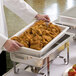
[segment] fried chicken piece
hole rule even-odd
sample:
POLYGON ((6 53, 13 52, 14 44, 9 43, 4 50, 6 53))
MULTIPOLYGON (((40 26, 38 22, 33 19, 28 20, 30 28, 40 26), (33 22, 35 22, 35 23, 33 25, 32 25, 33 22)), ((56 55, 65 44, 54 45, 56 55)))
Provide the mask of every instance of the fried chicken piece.
POLYGON ((53 38, 55 38, 61 31, 60 27, 56 25, 52 24, 49 24, 49 26, 48 30, 50 30, 50 36, 53 38))
POLYGON ((60 33, 61 32, 61 28, 59 26, 55 25, 59 32, 60 33))
POLYGON ((30 47, 30 48, 38 50, 41 50, 43 48, 43 44, 42 43, 38 43, 38 41, 36 42, 31 44, 30 47))
POLYGON ((50 33, 50 31, 46 30, 44 30, 42 34, 45 35, 49 35, 50 33))
POLYGON ((22 41, 20 42, 23 46, 24 44, 24 47, 29 47, 29 46, 26 42, 22 41))
POLYGON ((59 34, 61 31, 60 27, 56 25, 52 24, 49 24, 49 27, 52 32, 57 33, 59 34))
POLYGON ((48 40, 47 42, 44 38, 42 41, 43 45, 43 47, 48 44, 48 40))
POLYGON ((30 28, 26 30, 25 33, 33 34, 32 33, 32 29, 30 28))
POLYGON ((48 42, 52 40, 52 38, 50 36, 44 35, 42 37, 44 40, 48 42))
POLYGON ((33 36, 33 35, 25 33, 27 34, 25 35, 26 39, 30 40, 33 36))
POLYGON ((36 44, 40 44, 41 43, 40 40, 36 40, 32 39, 30 41, 30 45, 36 44))
POLYGON ((10 39, 13 40, 20 42, 22 40, 17 36, 15 36, 10 39))
POLYGON ((30 48, 38 50, 42 49, 43 45, 40 40, 37 40, 31 39, 30 44, 30 48))
POLYGON ((37 21, 32 25, 46 25, 45 21, 41 20, 37 21))
POLYGON ((42 37, 38 35, 34 36, 36 37, 33 37, 34 42, 35 41, 42 40, 42 37))
POLYGON ((41 36, 42 36, 42 32, 41 29, 37 29, 37 34, 41 36))
POLYGON ((23 39, 25 35, 25 32, 23 32, 23 33, 19 35, 19 38, 23 39))
POLYGON ((37 34, 36 30, 32 30, 33 37, 34 36, 38 35, 37 34))
POLYGON ((56 34, 52 35, 54 34, 49 34, 49 35, 53 40, 57 35, 56 34))
POLYGON ((21 39, 19 38, 21 37, 15 36, 10 39, 17 41, 22 44, 26 47, 28 47, 27 43, 25 42, 21 39))
POLYGON ((30 48, 38 50, 41 50, 43 48, 39 46, 41 45, 39 44, 34 44, 36 45, 31 45, 30 48))

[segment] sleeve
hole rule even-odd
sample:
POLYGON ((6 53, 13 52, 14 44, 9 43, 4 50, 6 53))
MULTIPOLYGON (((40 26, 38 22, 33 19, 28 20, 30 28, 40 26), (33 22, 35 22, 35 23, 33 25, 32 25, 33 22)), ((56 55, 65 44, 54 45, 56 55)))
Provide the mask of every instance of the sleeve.
POLYGON ((4 43, 8 40, 8 37, 4 36, 5 35, 0 34, 0 54, 2 51, 4 43))
POLYGON ((0 0, 0 54, 2 52, 3 46, 6 41, 7 41, 8 37, 7 35, 6 24, 4 12, 3 6, 3 2, 4 1, 0 0))
POLYGON ((4 0, 4 5, 13 12, 17 15, 27 23, 31 22, 35 17, 38 13, 33 9, 32 8, 31 6, 27 4, 24 0, 4 0))

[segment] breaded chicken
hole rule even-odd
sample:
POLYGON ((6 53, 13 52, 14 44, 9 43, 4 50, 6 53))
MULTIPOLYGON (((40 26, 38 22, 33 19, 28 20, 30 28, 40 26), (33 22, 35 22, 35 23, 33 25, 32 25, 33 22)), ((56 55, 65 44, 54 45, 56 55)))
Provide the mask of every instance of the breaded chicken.
POLYGON ((48 24, 48 27, 45 21, 40 20, 40 21, 35 22, 32 26, 21 34, 21 35, 13 37, 13 38, 10 39, 15 40, 19 42, 25 46, 26 47, 38 50, 40 50, 46 45, 54 38, 58 35, 61 31, 60 27, 51 23, 48 24))

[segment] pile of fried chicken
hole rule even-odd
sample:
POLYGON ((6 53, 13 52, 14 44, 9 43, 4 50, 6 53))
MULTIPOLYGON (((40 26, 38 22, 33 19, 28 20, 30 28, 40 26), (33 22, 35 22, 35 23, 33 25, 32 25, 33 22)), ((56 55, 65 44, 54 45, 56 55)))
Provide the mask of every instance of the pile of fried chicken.
POLYGON ((40 21, 35 22, 30 28, 24 31, 21 35, 12 37, 12 38, 10 39, 15 40, 24 45, 24 47, 32 48, 33 49, 40 50, 46 45, 53 39, 61 32, 61 28, 58 26, 51 23, 50 22, 47 26, 47 23, 44 21, 40 20, 40 21))

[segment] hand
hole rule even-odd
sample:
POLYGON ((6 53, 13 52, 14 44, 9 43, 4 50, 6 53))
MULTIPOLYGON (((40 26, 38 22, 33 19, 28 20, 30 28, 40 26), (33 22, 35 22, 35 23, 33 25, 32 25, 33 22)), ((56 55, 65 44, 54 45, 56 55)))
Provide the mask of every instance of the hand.
POLYGON ((34 17, 38 20, 43 20, 47 22, 51 21, 49 20, 51 19, 47 16, 49 15, 42 15, 38 14, 34 17))
POLYGON ((5 43, 4 46, 5 49, 10 52, 17 51, 20 47, 24 46, 22 45, 16 41, 8 39, 5 43))

